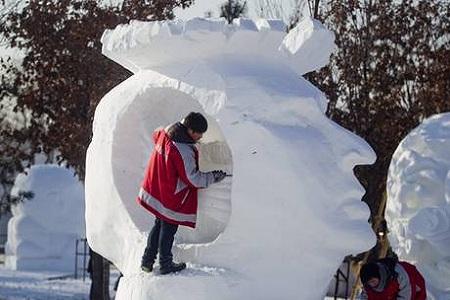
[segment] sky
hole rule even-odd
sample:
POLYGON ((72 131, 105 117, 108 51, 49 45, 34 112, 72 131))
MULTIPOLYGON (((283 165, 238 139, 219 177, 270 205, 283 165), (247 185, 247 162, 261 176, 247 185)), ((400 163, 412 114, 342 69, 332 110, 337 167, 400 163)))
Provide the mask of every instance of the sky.
MULTIPOLYGON (((213 17, 218 17, 219 15, 220 5, 226 1, 224 0, 195 0, 194 5, 187 9, 176 9, 175 13, 177 17, 184 20, 189 19, 195 17, 205 17, 205 12, 209 11, 213 11, 213 17)), ((252 18, 254 17, 258 17, 257 10, 258 12, 259 3, 270 2, 272 3, 275 2, 279 5, 282 5, 287 14, 292 11, 294 5, 297 0, 248 0, 248 17, 252 18)))
MULTIPOLYGON (((218 17, 220 13, 219 12, 220 5, 227 0, 195 0, 193 5, 189 8, 184 10, 180 8, 175 9, 175 13, 178 18, 185 20, 196 17, 205 17, 205 12, 209 11, 213 11, 213 17, 218 17)), ((267 6, 267 3, 276 3, 275 6, 282 7, 285 15, 290 15, 296 3, 304 0, 247 0, 248 8, 248 12, 247 16, 251 18, 258 17, 259 8, 263 3, 263 6, 267 6)), ((123 0, 99 0, 103 3, 107 5, 114 5, 119 3, 123 0)), ((24 1, 22 0, 6 0, 4 7, 14 6, 17 2, 24 1)), ((279 18, 279 16, 271 16, 271 18, 279 18)), ((286 16, 281 17, 286 18, 286 16)))

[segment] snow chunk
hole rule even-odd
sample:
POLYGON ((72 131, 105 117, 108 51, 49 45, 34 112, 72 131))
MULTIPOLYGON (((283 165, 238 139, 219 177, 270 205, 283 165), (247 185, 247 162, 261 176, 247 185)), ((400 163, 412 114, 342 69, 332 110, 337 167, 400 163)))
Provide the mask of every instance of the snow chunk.
POLYGON ((184 63, 191 67, 197 65, 200 60, 221 60, 223 55, 229 54, 239 56, 246 55, 265 63, 281 64, 293 70, 299 75, 321 68, 328 62, 330 54, 334 51, 334 35, 316 20, 306 19, 300 22, 287 36, 285 30, 286 26, 281 20, 247 19, 235 19, 231 26, 223 19, 211 19, 195 18, 184 22, 179 20, 171 21, 156 21, 152 22, 132 21, 127 25, 119 25, 113 30, 106 30, 102 37, 103 48, 102 52, 108 57, 135 73, 141 70, 148 69, 157 70, 159 66, 184 63), (285 54, 280 56, 280 51, 285 54))
POLYGON ((294 67, 301 75, 321 68, 328 64, 330 56, 335 49, 334 40, 334 34, 325 28, 319 21, 309 18, 303 18, 289 33, 284 39, 280 49, 295 65, 294 67))

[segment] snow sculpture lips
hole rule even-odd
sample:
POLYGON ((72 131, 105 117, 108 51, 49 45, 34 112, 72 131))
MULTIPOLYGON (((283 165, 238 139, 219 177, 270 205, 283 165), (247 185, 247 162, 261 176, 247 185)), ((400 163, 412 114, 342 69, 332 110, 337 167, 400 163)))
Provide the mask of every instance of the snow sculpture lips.
POLYGON ((354 165, 372 163, 375 158, 373 151, 365 142, 325 117, 326 100, 322 93, 299 75, 323 66, 334 48, 332 34, 316 21, 305 20, 287 36, 284 31, 284 25, 278 21, 240 20, 230 27, 222 21, 195 19, 187 22, 134 22, 106 32, 102 38, 104 54, 133 71, 134 75, 107 94, 97 108, 94 124, 94 136, 88 151, 86 182, 87 208, 86 212, 88 240, 94 249, 114 262, 125 274, 118 292, 118 299, 242 299, 319 299, 324 291, 311 289, 310 286, 322 286, 324 290, 343 257, 349 253, 362 251, 371 247, 375 239, 367 222, 369 210, 360 200, 364 191, 352 173, 354 165), (152 217, 137 206, 134 201, 148 156, 152 146, 149 137, 154 128, 178 120, 190 110, 208 113, 211 125, 201 146, 201 169, 223 168, 234 175, 223 183, 200 192, 199 209, 205 225, 193 231, 181 229, 178 236, 177 257, 195 264, 175 277, 145 276, 139 273, 139 263, 145 240, 144 232, 149 230, 152 217))

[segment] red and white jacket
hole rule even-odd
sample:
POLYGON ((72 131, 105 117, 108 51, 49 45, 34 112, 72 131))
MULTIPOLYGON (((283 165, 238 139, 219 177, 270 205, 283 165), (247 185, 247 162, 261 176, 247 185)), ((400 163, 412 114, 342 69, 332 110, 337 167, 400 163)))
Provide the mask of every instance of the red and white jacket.
POLYGON ((386 272, 383 265, 379 264, 382 286, 378 288, 373 289, 369 287, 365 287, 365 293, 359 299, 376 300, 426 300, 426 288, 425 281, 421 274, 418 271, 415 266, 403 261, 399 261, 395 267, 395 271, 397 274, 397 278, 392 278, 388 280, 386 277, 386 272))
POLYGON ((195 229, 196 221, 198 194, 198 189, 207 187, 215 181, 212 172, 200 172, 198 166, 198 151, 193 140, 188 136, 186 127, 182 123, 177 123, 165 129, 157 129, 153 134, 153 140, 155 145, 151 155, 139 193, 137 200, 143 207, 152 213, 158 218, 170 223, 191 227, 195 229))

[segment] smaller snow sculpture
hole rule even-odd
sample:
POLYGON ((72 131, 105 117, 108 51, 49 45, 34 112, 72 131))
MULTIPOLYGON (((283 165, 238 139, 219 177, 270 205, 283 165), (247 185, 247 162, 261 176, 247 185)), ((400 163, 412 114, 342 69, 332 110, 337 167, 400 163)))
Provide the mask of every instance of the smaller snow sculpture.
POLYGON ((85 229, 84 222, 84 191, 82 183, 74 176, 73 171, 54 165, 37 165, 31 167, 26 174, 17 175, 12 193, 16 194, 20 191, 33 191, 34 197, 12 208, 12 217, 8 225, 8 238, 6 246, 6 267, 15 270, 33 270, 62 271, 66 272, 73 271, 74 265, 74 254, 75 240, 84 236, 85 229))
POLYGON ((390 240, 395 250, 401 259, 414 262, 427 281, 428 299, 450 300, 450 112, 433 116, 425 121, 408 135, 400 144, 393 156, 389 170, 387 186, 388 200, 386 211, 386 217, 391 232, 390 240))

